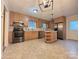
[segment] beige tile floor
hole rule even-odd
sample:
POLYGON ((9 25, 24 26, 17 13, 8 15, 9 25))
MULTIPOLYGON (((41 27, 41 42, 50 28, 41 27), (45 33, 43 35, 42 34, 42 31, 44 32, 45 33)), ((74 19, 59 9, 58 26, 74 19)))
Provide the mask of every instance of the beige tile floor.
POLYGON ((77 52, 78 49, 77 48, 78 44, 77 46, 77 41, 65 40, 59 40, 53 43, 49 44, 45 43, 43 39, 37 39, 35 40, 31 40, 20 43, 14 44, 12 44, 5 49, 4 54, 2 59, 77 59, 78 57, 77 58, 77 54, 78 50, 77 52))

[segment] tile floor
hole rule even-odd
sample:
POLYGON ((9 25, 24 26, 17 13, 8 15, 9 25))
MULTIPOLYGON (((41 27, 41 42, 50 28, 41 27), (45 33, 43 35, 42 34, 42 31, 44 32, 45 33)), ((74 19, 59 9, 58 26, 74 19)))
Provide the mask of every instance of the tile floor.
POLYGON ((2 59, 75 59, 79 58, 77 56, 78 49, 77 45, 78 47, 78 42, 77 41, 69 40, 59 40, 53 43, 49 44, 44 42, 44 39, 38 39, 34 40, 31 40, 20 43, 14 44, 12 44, 5 49, 4 54, 2 59))

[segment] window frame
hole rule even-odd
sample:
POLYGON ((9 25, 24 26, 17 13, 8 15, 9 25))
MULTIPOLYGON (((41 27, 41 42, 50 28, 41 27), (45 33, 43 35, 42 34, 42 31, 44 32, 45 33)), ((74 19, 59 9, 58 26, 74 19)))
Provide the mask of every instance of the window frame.
POLYGON ((71 20, 69 23, 69 30, 72 31, 77 31, 78 30, 78 20, 71 20), (74 27, 71 23, 72 22, 77 22, 77 24, 74 24, 77 26, 76 30, 75 27, 74 29, 71 27, 74 27))
POLYGON ((44 22, 42 22, 41 27, 43 29, 47 29, 47 24, 44 22), (42 25, 45 24, 46 26, 46 28, 42 25))
POLYGON ((36 24, 37 23, 33 20, 29 20, 28 23, 28 28, 31 29, 36 29, 36 24), (34 25, 35 28, 31 27, 30 27, 29 23, 32 22, 33 22, 35 26, 34 25))

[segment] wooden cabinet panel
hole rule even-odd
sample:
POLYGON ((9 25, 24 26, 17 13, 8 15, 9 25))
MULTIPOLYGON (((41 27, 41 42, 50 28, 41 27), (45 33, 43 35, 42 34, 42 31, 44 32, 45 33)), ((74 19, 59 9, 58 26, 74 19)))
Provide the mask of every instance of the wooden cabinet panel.
POLYGON ((25 31, 24 36, 25 41, 30 39, 30 32, 26 32, 25 31))
POLYGON ((24 26, 27 27, 28 25, 29 18, 25 16, 24 16, 22 20, 24 22, 24 26))
POLYGON ((14 12, 10 12, 10 25, 13 25, 13 22, 18 21, 23 21, 25 26, 29 25, 28 24, 27 21, 28 23, 28 17, 25 16, 25 15, 18 13, 14 12))
POLYGON ((33 31, 29 34, 31 34, 31 39, 37 39, 38 37, 38 32, 37 31, 33 31))
POLYGON ((9 21, 10 25, 11 27, 14 21, 14 14, 12 13, 10 13, 10 23, 9 21))
POLYGON ((49 21, 44 20, 33 17, 28 16, 17 12, 10 11, 10 24, 12 27, 13 23, 13 22, 18 21, 23 21, 25 26, 27 27, 28 26, 28 22, 30 19, 35 21, 36 23, 36 27, 39 28, 40 28, 42 22, 45 22, 47 24, 47 28, 48 26, 49 21))
POLYGON ((25 41, 28 40, 37 39, 38 37, 38 32, 36 31, 27 31, 29 32, 25 32, 24 37, 25 35, 25 41))
POLYGON ((12 31, 10 31, 9 34, 9 43, 12 43, 12 31))
POLYGON ((53 42, 57 40, 57 33, 55 32, 45 32, 45 42, 49 43, 53 42))

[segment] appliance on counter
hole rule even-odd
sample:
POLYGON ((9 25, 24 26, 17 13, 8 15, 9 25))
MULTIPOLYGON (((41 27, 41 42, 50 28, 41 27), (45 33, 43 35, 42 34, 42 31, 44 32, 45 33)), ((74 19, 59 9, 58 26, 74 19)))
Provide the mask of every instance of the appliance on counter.
POLYGON ((57 39, 59 39, 63 40, 63 32, 64 26, 63 22, 59 22, 61 23, 55 23, 54 26, 54 31, 57 31, 57 39))
POLYGON ((12 40, 13 43, 23 42, 24 40, 24 33, 23 26, 24 28, 24 23, 20 22, 14 22, 13 25, 14 23, 13 35, 13 40, 12 38, 13 42, 12 40))

